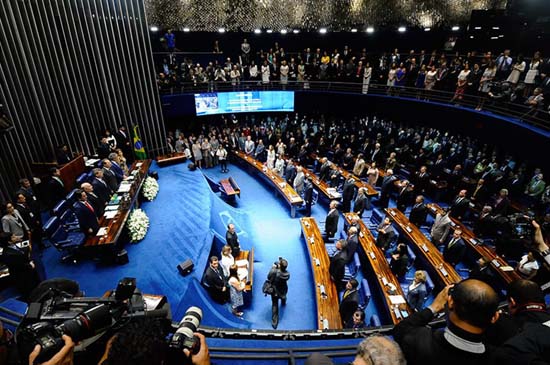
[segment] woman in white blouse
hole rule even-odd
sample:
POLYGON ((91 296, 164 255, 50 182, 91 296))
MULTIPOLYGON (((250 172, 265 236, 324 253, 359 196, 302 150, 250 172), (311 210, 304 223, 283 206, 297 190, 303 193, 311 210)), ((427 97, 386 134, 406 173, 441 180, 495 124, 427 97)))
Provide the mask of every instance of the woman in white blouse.
POLYGON ((387 84, 390 88, 395 85, 396 76, 397 70, 397 65, 394 63, 392 63, 391 67, 388 73, 388 77, 387 84))
POLYGON ((285 86, 288 82, 289 66, 288 66, 286 61, 284 60, 283 60, 279 70, 280 74, 280 81, 284 88, 285 86))
POLYGON ((480 81, 479 91, 481 96, 480 95, 478 105, 475 110, 482 110, 484 104, 486 100, 491 87, 491 82, 494 78, 496 74, 496 64, 491 60, 484 72, 480 81))
POLYGON ((533 89, 537 76, 539 76, 539 66, 541 62, 541 57, 540 52, 536 51, 529 65, 529 69, 526 74, 524 82, 525 83, 524 96, 526 99, 530 95, 533 89))
POLYGON ((227 245, 226 245, 222 247, 221 256, 221 264, 224 275, 227 277, 229 276, 229 268, 233 265, 235 264, 235 260, 232 254, 231 246, 227 245))
POLYGON ((282 155, 278 155, 277 159, 275 163, 275 167, 274 169, 277 174, 281 177, 283 177, 284 172, 285 162, 282 157, 282 155))
POLYGON ((236 85, 240 83, 240 77, 241 75, 239 70, 237 67, 237 65, 233 65, 233 67, 230 73, 231 83, 234 89, 236 85))
POLYGON ((276 145, 276 151, 277 155, 283 157, 285 153, 286 146, 282 141, 280 138, 276 145))
POLYGON ((462 100, 468 83, 468 79, 471 72, 468 63, 466 63, 463 70, 461 70, 458 76, 457 81, 457 85, 456 89, 455 94, 451 100, 451 102, 453 102, 457 100, 462 100))
POLYGON ((519 54, 516 63, 513 64, 511 73, 510 74, 506 81, 510 83, 515 87, 518 83, 522 73, 525 71, 526 65, 525 61, 523 59, 523 55, 519 54))
POLYGON ((435 84, 437 72, 436 67, 432 64, 431 68, 426 74, 424 82, 424 87, 426 91, 432 90, 432 89, 435 84))
POLYGON ((250 79, 252 80, 256 80, 258 76, 258 68, 253 59, 251 62, 251 64, 249 67, 249 71, 250 79))
POLYGON ((270 67, 267 62, 268 61, 264 61, 264 63, 261 67, 262 83, 265 84, 269 84, 270 78, 270 67))
POLYGON ((269 145, 268 151, 267 154, 267 166, 270 170, 274 168, 275 161, 276 155, 273 145, 269 145))
POLYGON ((368 92, 370 82, 372 74, 372 66, 371 68, 369 62, 367 62, 364 68, 363 77, 363 83, 362 92, 363 94, 367 94, 368 92))

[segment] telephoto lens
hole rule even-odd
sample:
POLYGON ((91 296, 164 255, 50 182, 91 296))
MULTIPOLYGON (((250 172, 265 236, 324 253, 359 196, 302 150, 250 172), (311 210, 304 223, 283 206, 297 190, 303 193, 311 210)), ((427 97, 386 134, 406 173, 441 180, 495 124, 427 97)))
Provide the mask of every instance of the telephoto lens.
POLYGON ((187 349, 193 354, 197 354, 200 350, 200 340, 194 334, 199 326, 202 319, 202 311, 199 307, 191 306, 186 312, 180 323, 178 328, 172 337, 169 344, 170 348, 180 351, 187 349))
POLYGON ((71 337, 75 343, 95 335, 101 331, 111 326, 112 322, 112 316, 111 318, 109 307, 103 304, 91 308, 75 317, 74 319, 66 321, 57 327, 58 331, 71 337))

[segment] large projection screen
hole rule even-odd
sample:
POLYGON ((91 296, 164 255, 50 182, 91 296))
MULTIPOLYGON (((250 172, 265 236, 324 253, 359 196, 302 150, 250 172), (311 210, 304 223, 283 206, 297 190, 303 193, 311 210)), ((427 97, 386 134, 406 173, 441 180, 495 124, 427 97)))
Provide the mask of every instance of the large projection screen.
POLYGON ((294 91, 240 91, 238 92, 202 93, 194 95, 196 114, 198 116, 233 113, 254 112, 294 112, 294 91))

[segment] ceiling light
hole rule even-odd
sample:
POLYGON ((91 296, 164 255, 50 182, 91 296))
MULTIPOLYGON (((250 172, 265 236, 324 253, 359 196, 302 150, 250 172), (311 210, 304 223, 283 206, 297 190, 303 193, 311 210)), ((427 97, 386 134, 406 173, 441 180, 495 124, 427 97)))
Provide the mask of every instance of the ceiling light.
POLYGON ((325 28, 320 28, 319 31, 319 33, 324 34, 328 33, 327 32, 327 29, 325 28))
POLYGON ((481 26, 477 26, 473 29, 477 30, 481 30, 483 28, 481 26))
POLYGON ((283 29, 279 32, 284 35, 285 34, 287 34, 287 30, 285 29, 283 29))
POLYGON ((491 40, 498 40, 498 37, 491 37, 491 40))
POLYGON ((432 31, 431 30, 431 28, 428 27, 423 30, 426 32, 432 31))
POLYGON ((356 33, 358 30, 355 28, 351 29, 352 34, 353 33, 356 33))
POLYGON ((185 27, 184 29, 183 27, 183 32, 190 32, 190 28, 185 27))
POLYGON ((367 27, 366 30, 367 33, 374 33, 374 28, 372 27, 367 27))
POLYGON ((270 34, 274 31, 270 29, 269 28, 266 32, 270 34))
POLYGON ((254 33, 257 34, 261 34, 262 33, 261 29, 254 29, 254 33))
POLYGON ((155 32, 156 32, 160 29, 156 26, 151 26, 150 29, 150 31, 155 32))
POLYGON ((293 32, 295 34, 297 34, 301 31, 298 29, 294 29, 293 32))
POLYGON ((406 32, 406 27, 402 26, 398 28, 398 31, 402 33, 405 32, 406 32))
POLYGON ((499 34, 499 38, 503 38, 505 36, 501 34, 500 36, 499 34))
POLYGON ((474 39, 474 36, 472 35, 471 34, 470 39, 474 39))
POLYGON ((497 26, 495 26, 491 28, 494 30, 498 30, 501 28, 497 26))
POLYGON ((219 28, 218 31, 220 33, 225 33, 226 29, 225 31, 225 28, 219 28))
POLYGON ((452 29, 452 31, 457 31, 461 28, 458 26, 454 26, 450 29, 452 29))

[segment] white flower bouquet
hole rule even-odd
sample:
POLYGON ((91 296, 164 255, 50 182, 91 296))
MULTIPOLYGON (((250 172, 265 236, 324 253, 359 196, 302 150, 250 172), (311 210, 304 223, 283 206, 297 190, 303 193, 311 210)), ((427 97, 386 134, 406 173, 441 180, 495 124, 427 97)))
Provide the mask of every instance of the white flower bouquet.
POLYGON ((154 200, 158 193, 159 189, 159 185, 156 179, 155 179, 151 177, 147 177, 143 185, 142 192, 146 200, 150 201, 154 200))
POLYGON ((137 242, 143 239, 147 232, 149 225, 149 218, 142 209, 136 209, 131 212, 130 216, 127 221, 126 225, 129 231, 130 238, 131 242, 137 242))

